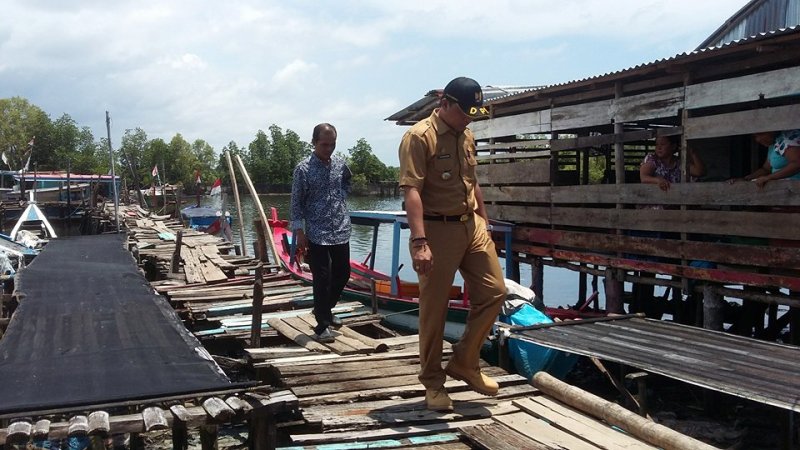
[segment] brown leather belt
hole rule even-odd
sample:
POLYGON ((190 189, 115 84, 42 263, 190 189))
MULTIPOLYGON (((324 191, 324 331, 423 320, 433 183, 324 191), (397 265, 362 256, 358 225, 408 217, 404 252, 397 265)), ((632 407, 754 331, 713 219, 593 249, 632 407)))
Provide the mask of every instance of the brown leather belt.
POLYGON ((466 222, 472 217, 473 213, 468 213, 460 215, 445 216, 433 215, 423 215, 423 219, 429 221, 452 222, 466 222))

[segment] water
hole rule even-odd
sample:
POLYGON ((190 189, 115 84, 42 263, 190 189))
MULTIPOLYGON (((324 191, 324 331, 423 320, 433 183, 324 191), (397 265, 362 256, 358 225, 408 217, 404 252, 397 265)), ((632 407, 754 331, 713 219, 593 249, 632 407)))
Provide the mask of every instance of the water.
MULTIPOLYGON (((544 266, 544 291, 545 303, 549 306, 573 306, 578 300, 578 273, 569 270, 544 266)), ((402 198, 352 197, 349 201, 350 210, 371 210, 394 211, 401 209, 402 198)), ((390 273, 391 261, 392 227, 384 224, 379 230, 375 262, 375 269, 390 273)), ((372 227, 354 225, 351 237, 351 258, 364 261, 371 251, 372 227)), ((244 234, 248 254, 253 255, 253 244, 256 240, 253 221, 259 215, 251 196, 245 195, 240 197, 244 222, 244 234)), ((232 194, 221 197, 205 197, 202 203, 229 211, 234 220, 233 226, 234 244, 241 245, 237 211, 232 194)), ((271 206, 277 208, 279 218, 288 219, 290 196, 286 194, 271 194, 259 196, 268 218, 271 206)), ((405 246, 401 244, 400 265, 401 263, 400 278, 413 280, 417 277, 411 269, 411 261, 409 253, 405 246)), ((522 265, 520 285, 531 286, 531 270, 529 265, 522 265)), ((406 242, 409 237, 409 230, 401 230, 401 242, 406 242)), ((464 283, 457 273, 456 284, 464 283)), ((505 261, 500 259, 501 266, 505 271, 505 261)))

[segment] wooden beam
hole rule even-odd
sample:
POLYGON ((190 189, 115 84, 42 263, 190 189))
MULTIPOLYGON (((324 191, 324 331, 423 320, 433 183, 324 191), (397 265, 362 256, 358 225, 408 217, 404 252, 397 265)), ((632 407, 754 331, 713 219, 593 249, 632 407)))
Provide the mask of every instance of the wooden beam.
POLYGON ((471 123, 470 128, 476 140, 486 140, 499 137, 514 136, 521 134, 546 133, 550 133, 550 109, 521 114, 478 121, 471 123))
POLYGON ((783 269, 800 269, 800 248, 729 244, 725 243, 705 242, 613 235, 605 233, 577 232, 520 226, 514 228, 514 237, 515 241, 571 249, 582 249, 588 252, 620 252, 629 254, 642 255, 691 260, 709 261, 726 264, 735 264, 765 267, 779 267, 783 269))
POLYGON ((800 225, 800 214, 729 211, 687 210, 645 210, 598 208, 583 208, 563 207, 557 208, 503 205, 486 205, 487 210, 492 218, 519 223, 531 223, 547 225, 578 226, 610 229, 637 230, 682 233, 700 233, 725 236, 737 236, 773 239, 799 239, 796 231, 800 225))
POLYGON ((787 68, 727 79, 691 85, 686 88, 686 109, 692 109, 739 103, 745 103, 760 100, 796 95, 800 92, 800 66, 787 68))
MULTIPOLYGON (((632 205, 638 204, 651 205, 689 205, 718 207, 723 206, 800 206, 800 180, 781 180, 768 183, 760 189, 752 182, 739 182, 732 184, 725 182, 691 183, 672 184, 668 192, 661 191, 657 186, 644 184, 568 186, 522 186, 482 187, 485 202, 537 203, 551 202, 555 205, 583 203, 593 205, 622 203, 632 205)), ((488 186, 499 184, 499 180, 481 180, 488 186)))
POLYGON ((478 179, 482 180, 482 184, 491 184, 494 182, 506 184, 509 183, 550 183, 550 165, 549 160, 520 161, 510 164, 484 164, 476 167, 476 172, 478 179))
POLYGON ((800 128, 800 104, 775 107, 689 118, 685 126, 686 139, 700 139, 747 134, 769 131, 774 131, 800 128))
POLYGON ((677 117, 678 112, 684 107, 684 87, 661 90, 635 95, 616 98, 610 107, 610 114, 615 123, 637 121, 660 118, 677 117))

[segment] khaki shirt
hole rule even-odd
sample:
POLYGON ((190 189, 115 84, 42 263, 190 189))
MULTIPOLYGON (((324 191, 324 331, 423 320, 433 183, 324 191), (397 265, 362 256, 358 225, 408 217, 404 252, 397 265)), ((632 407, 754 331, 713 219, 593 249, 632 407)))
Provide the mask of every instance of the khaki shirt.
POLYGON ((477 182, 476 175, 475 143, 470 129, 457 133, 438 117, 438 108, 427 118, 412 126, 404 135, 399 148, 400 174, 400 186, 409 186, 417 188, 420 193, 425 215, 458 215, 475 211, 477 207, 474 191, 477 182))

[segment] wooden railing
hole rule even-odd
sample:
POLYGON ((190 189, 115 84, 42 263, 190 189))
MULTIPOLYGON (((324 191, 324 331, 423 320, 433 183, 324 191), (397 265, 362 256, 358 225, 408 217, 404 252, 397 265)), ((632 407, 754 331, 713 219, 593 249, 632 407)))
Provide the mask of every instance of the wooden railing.
MULTIPOLYGON (((594 185, 554 187, 489 184, 482 188, 488 211, 492 218, 516 223, 512 250, 520 253, 559 260, 629 270, 642 270, 719 283, 730 283, 755 286, 783 287, 800 292, 800 214, 792 211, 800 211, 800 181, 781 180, 768 183, 762 190, 752 182, 675 183, 667 193, 652 185, 594 185), (717 268, 700 268, 691 261, 706 261, 717 268), (658 205, 666 209, 638 209, 637 205, 658 205)), ((491 180, 502 180, 510 184, 516 182, 512 168, 518 164, 481 166, 491 180)), ((528 182, 532 180, 530 167, 523 171, 528 182)))

